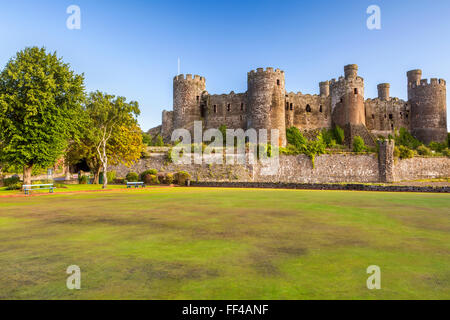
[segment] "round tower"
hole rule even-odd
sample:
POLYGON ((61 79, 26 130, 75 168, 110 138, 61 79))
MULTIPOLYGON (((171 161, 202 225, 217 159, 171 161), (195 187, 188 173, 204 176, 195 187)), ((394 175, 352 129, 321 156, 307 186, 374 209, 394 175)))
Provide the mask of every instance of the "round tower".
POLYGON ((390 84, 388 83, 381 83, 380 85, 379 83, 377 87, 378 91, 378 97, 380 100, 384 100, 386 101, 390 99, 390 94, 389 92, 390 88, 390 84))
POLYGON ((408 94, 411 111, 411 134, 424 143, 428 144, 433 141, 438 142, 443 142, 447 140, 446 99, 446 83, 444 79, 440 79, 432 78, 429 84, 427 79, 420 79, 419 73, 416 70, 408 72, 408 94))
POLYGON ((319 82, 320 92, 320 96, 324 97, 328 97, 330 93, 330 85, 329 81, 319 82))
POLYGON ((285 77, 284 72, 278 69, 268 68, 266 70, 259 68, 255 71, 251 70, 248 74, 248 90, 247 94, 248 98, 248 122, 247 127, 257 129, 268 129, 268 141, 271 135, 270 130, 275 129, 279 129, 279 141, 276 143, 280 146, 286 146, 285 107, 285 77))
POLYGON ((344 69, 345 77, 346 79, 355 78, 357 77, 358 65, 354 64, 350 64, 345 66, 344 65, 344 69))
POLYGON ((410 95, 414 92, 411 92, 410 88, 411 88, 413 84, 418 85, 419 85, 421 80, 422 74, 422 70, 418 69, 416 69, 407 72, 407 82, 408 100, 411 99, 412 96, 410 95))
POLYGON ((332 115, 333 123, 342 127, 349 125, 365 125, 364 91, 364 80, 357 75, 358 66, 355 64, 344 66, 345 77, 340 77, 337 82, 334 78, 330 84, 332 115))
POLYGON ((202 116, 201 107, 201 97, 206 88, 206 83, 205 78, 197 75, 193 77, 190 73, 185 76, 181 74, 175 77, 173 83, 173 128, 176 129, 184 128, 192 131, 194 121, 200 121, 202 116))

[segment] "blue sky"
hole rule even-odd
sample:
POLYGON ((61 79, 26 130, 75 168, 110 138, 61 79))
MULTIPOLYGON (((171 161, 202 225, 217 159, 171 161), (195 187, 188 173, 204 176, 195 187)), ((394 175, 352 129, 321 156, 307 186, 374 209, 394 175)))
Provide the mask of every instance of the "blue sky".
POLYGON ((359 64, 359 74, 365 78, 366 98, 377 97, 377 83, 391 82, 391 95, 406 99, 406 71, 417 68, 422 68, 424 78, 443 78, 450 82, 450 0, 420 1, 413 0, 397 1, 358 0, 352 1, 233 1, 110 1, 90 0, 52 1, 20 0, 10 1, 0 0, 0 66, 4 66, 17 51, 27 46, 43 46, 52 51, 56 50, 78 73, 85 73, 87 89, 104 91, 138 101, 141 108, 140 125, 145 130, 160 124, 162 109, 172 110, 172 80, 177 71, 177 59, 181 58, 181 72, 206 76, 208 92, 213 93, 246 92, 246 72, 259 67, 272 66, 286 71, 286 91, 318 93, 318 82, 343 75, 343 65, 351 63, 359 64), (381 7, 381 30, 370 30, 366 28, 367 7, 373 3, 381 7), (66 29, 67 7, 74 4, 81 8, 81 30, 66 29))

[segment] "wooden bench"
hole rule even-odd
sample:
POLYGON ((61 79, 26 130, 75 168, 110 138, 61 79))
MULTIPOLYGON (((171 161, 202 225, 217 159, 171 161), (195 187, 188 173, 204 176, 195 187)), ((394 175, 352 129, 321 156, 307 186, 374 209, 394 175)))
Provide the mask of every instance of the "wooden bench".
POLYGON ((49 190, 49 193, 53 193, 56 188, 52 185, 54 184, 37 184, 33 185, 23 185, 23 190, 25 194, 26 195, 30 194, 32 191, 41 190, 49 190))
POLYGON ((141 188, 145 188, 145 186, 144 182, 127 182, 127 188, 131 188, 133 186, 136 188, 143 187, 141 188))

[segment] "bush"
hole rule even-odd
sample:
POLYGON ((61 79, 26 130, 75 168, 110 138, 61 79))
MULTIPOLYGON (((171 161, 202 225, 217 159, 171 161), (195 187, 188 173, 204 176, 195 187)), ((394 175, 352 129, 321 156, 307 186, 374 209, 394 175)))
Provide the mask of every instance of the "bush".
POLYGON ((79 176, 78 180, 79 184, 88 184, 89 180, 88 176, 84 175, 80 176, 79 176))
POLYGON ((286 134, 287 142, 292 145, 294 146, 299 150, 300 150, 306 145, 307 141, 298 128, 294 127, 291 127, 286 130, 286 134))
MULTIPOLYGON (((3 179, 3 185, 6 187, 10 187, 8 186, 14 185, 20 182, 20 180, 19 176, 15 175, 8 178, 3 179)), ((15 190, 14 188, 13 190, 15 190)))
POLYGON ((336 125, 334 129, 333 130, 334 137, 336 141, 336 143, 341 145, 344 144, 345 136, 344 130, 340 127, 336 125))
POLYGON ((169 185, 173 183, 174 181, 174 175, 171 173, 167 173, 164 180, 164 183, 169 184, 169 185))
POLYGON ((147 133, 143 132, 142 135, 142 140, 143 144, 148 145, 146 146, 151 146, 152 144, 152 139, 153 139, 151 135, 147 133))
POLYGON ((447 148, 443 150, 442 153, 444 156, 449 157, 450 157, 450 149, 448 148, 447 148))
POLYGON ((290 144, 288 144, 285 148, 281 147, 279 149, 280 154, 287 155, 297 155, 303 153, 294 146, 290 144))
POLYGON ((427 147, 423 145, 422 145, 418 147, 417 148, 417 153, 420 155, 428 156, 432 154, 432 150, 427 147))
POLYGON ((111 171, 107 172, 107 179, 108 183, 111 182, 113 182, 116 178, 116 171, 111 171))
POLYGON ((333 130, 322 129, 322 136, 323 140, 326 145, 327 148, 331 148, 335 146, 336 144, 336 140, 334 135, 333 130))
POLYGON ((153 145, 157 146, 162 147, 164 146, 164 142, 162 136, 160 135, 159 134, 156 138, 155 144, 153 145))
POLYGON ((303 153, 308 156, 311 160, 313 168, 315 168, 315 157, 318 155, 324 154, 326 150, 326 146, 324 142, 321 134, 319 134, 316 138, 316 140, 309 140, 304 148, 303 153))
POLYGON ((353 151, 356 152, 362 152, 366 150, 366 147, 363 139, 359 136, 355 136, 354 138, 353 145, 353 151))
POLYGON ((184 186, 186 183, 186 181, 191 179, 191 175, 188 173, 184 171, 181 171, 175 174, 175 179, 176 183, 182 186, 184 186))
POLYGON ((395 146, 394 149, 393 154, 394 158, 399 158, 400 156, 400 151, 398 146, 395 146))
POLYGON ((139 178, 138 174, 134 172, 129 172, 126 176, 126 181, 131 182, 138 182, 139 178))
POLYGON ((152 174, 147 174, 142 178, 143 182, 147 185, 155 185, 159 184, 159 181, 157 176, 152 174))
POLYGON ((431 142, 429 145, 429 148, 434 151, 437 152, 441 153, 446 147, 446 143, 431 142))
MULTIPOLYGON (((145 170, 145 171, 141 173, 139 177, 140 181, 144 181, 144 177, 147 175, 157 175, 158 173, 159 172, 155 169, 148 169, 150 170, 145 170)), ((132 182, 131 180, 130 182, 132 182)))
POLYGON ((407 147, 401 145, 398 147, 399 153, 399 157, 400 159, 404 159, 413 158, 414 156, 414 151, 410 149, 407 147))
POLYGON ((399 134, 395 136, 395 141, 397 145, 405 146, 406 147, 410 149, 415 149, 421 145, 422 143, 418 140, 413 137, 406 129, 402 127, 399 131, 399 134))
POLYGON ((9 184, 10 185, 6 186, 6 190, 20 190, 22 189, 22 185, 24 185, 20 182, 15 182, 17 183, 9 184))

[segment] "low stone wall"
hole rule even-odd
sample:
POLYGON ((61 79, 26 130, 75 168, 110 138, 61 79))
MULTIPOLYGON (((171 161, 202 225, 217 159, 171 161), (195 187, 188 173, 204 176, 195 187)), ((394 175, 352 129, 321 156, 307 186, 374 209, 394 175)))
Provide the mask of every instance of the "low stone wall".
POLYGON ((271 168, 260 163, 253 165, 188 164, 180 164, 176 165, 167 161, 167 155, 163 153, 151 153, 148 158, 142 159, 130 167, 122 165, 110 167, 110 170, 115 170, 118 178, 123 178, 131 171, 139 174, 148 169, 155 169, 159 172, 172 172, 185 171, 191 174, 193 181, 255 182, 286 183, 363 183, 386 182, 386 172, 392 172, 391 177, 387 182, 450 177, 450 158, 442 157, 415 157, 411 159, 391 161, 388 162, 378 158, 376 154, 327 154, 316 157, 314 169, 310 158, 305 155, 290 156, 280 155, 279 166, 268 175, 267 168, 271 168))
POLYGON ((446 157, 417 157, 419 156, 413 158, 400 160, 396 160, 394 167, 394 177, 395 181, 419 180, 424 179, 442 178, 446 178, 450 177, 450 158, 446 157))
POLYGON ((147 156, 149 158, 141 159, 129 168, 124 165, 113 166, 109 167, 109 170, 115 170, 117 178, 123 178, 130 172, 135 172, 139 174, 149 169, 155 169, 159 172, 168 173, 173 172, 186 171, 192 176, 192 180, 199 181, 251 181, 253 176, 252 172, 252 168, 242 165, 226 165, 212 164, 210 165, 205 163, 201 164, 175 164, 167 162, 167 155, 164 153, 154 153, 147 156))
POLYGON ((298 189, 321 190, 336 190, 359 191, 370 191, 393 192, 421 192, 444 193, 450 193, 450 187, 446 186, 396 186, 376 185, 354 184, 308 184, 286 183, 256 182, 192 182, 190 186, 199 187, 212 187, 235 188, 260 188, 283 189, 298 189))
POLYGON ((255 170, 254 181, 267 182, 312 183, 356 182, 379 182, 378 162, 376 154, 327 154, 316 157, 314 169, 311 160, 307 155, 287 156, 280 156, 280 165, 276 175, 264 175, 263 166, 255 166, 255 170))

